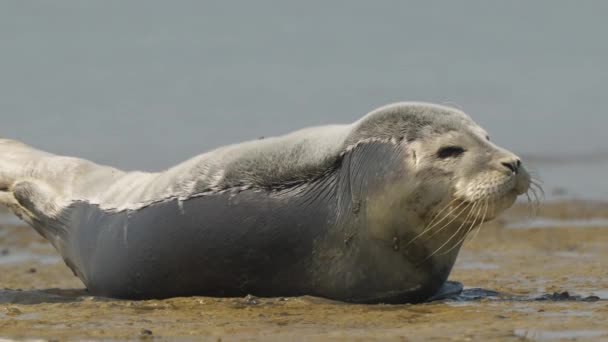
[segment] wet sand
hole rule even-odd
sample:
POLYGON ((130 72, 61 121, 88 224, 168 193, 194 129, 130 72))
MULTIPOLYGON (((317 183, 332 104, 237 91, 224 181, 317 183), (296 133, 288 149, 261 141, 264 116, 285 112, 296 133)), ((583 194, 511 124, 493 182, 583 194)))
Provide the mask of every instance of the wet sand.
POLYGON ((62 341, 83 339, 180 340, 206 339, 223 341, 253 339, 276 340, 317 340, 338 339, 427 341, 432 340, 514 340, 608 340, 608 213, 608 204, 578 201, 545 204, 536 218, 529 219, 526 208, 518 206, 503 215, 501 219, 485 225, 479 234, 464 246, 450 279, 464 283, 466 289, 463 294, 448 300, 418 305, 352 305, 311 297, 289 298, 220 298, 200 297, 180 298, 158 301, 122 301, 88 296, 81 282, 73 276, 50 245, 29 228, 14 224, 0 225, 0 339, 36 339, 62 341))

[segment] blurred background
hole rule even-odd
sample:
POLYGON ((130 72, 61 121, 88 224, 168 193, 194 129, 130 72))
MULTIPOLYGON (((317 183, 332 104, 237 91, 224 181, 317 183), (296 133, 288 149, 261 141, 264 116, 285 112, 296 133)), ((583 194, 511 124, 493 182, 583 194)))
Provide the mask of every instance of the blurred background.
POLYGON ((0 12, 0 134, 56 153, 77 156, 127 169, 159 170, 220 145, 289 132, 306 126, 352 122, 379 105, 405 100, 428 101, 461 107, 490 132, 495 142, 523 156, 544 181, 547 197, 608 198, 608 159, 606 99, 608 95, 608 1, 331 1, 312 0, 295 2, 267 1, 102 1, 56 0, 52 1, 3 1, 0 12))

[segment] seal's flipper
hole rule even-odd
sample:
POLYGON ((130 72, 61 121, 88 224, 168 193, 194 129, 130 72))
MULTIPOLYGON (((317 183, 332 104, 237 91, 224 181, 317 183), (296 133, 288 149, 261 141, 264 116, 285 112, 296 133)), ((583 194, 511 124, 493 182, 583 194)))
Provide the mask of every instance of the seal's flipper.
POLYGON ((23 180, 17 182, 9 189, 18 205, 17 207, 13 205, 11 208, 15 213, 27 222, 43 236, 50 241, 57 247, 57 239, 66 232, 58 223, 58 217, 65 206, 65 201, 59 192, 47 183, 37 180, 23 180))
POLYGON ((0 139, 0 204, 7 207, 23 220, 33 226, 43 224, 56 217, 74 195, 70 192, 74 189, 75 179, 79 179, 88 171, 87 167, 94 164, 74 158, 61 157, 48 153, 14 140, 0 139))
POLYGON ((451 281, 446 281, 435 295, 434 295, 427 300, 429 302, 443 300, 452 298, 459 295, 463 292, 463 284, 459 282, 451 281))
POLYGON ((44 182, 37 180, 23 180, 15 183, 11 189, 15 198, 19 204, 28 210, 39 220, 43 220, 56 217, 64 205, 60 204, 63 202, 59 193, 49 185, 44 182))
POLYGON ((6 191, 13 186, 15 182, 26 177, 35 177, 37 162, 45 157, 52 156, 52 154, 41 151, 18 141, 0 138, 0 191, 6 191))
POLYGON ((33 224, 30 217, 34 216, 25 209, 21 206, 15 198, 12 192, 6 191, 0 191, 0 206, 3 206, 7 208, 12 212, 18 217, 32 226, 33 224))
POLYGON ((22 220, 31 226, 40 234, 48 240, 57 248, 61 248, 66 231, 64 227, 56 217, 59 216, 60 208, 60 196, 46 184, 42 182, 33 180, 20 181, 11 186, 7 191, 0 191, 0 205, 6 207, 22 220))

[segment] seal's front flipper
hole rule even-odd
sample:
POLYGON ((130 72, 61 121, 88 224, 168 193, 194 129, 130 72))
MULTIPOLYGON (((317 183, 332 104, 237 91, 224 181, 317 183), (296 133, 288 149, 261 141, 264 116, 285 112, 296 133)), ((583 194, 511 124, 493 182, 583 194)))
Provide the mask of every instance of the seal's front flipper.
POLYGON ((443 300, 452 298, 461 294, 463 290, 463 285, 459 282, 450 281, 446 281, 435 295, 434 295, 427 300, 429 302, 443 300))

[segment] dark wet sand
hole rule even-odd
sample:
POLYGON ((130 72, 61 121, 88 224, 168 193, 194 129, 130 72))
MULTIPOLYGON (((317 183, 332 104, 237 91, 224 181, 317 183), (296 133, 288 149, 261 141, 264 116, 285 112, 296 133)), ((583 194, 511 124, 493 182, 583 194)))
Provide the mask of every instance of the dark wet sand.
POLYGON ((561 220, 559 225, 551 225, 540 228, 526 228, 525 208, 517 207, 505 214, 503 218, 487 225, 462 251, 450 279, 463 282, 468 289, 462 296, 450 300, 420 305, 351 305, 313 297, 264 299, 260 298, 216 298, 202 297, 180 298, 158 301, 125 301, 90 297, 48 244, 31 229, 21 226, 0 226, 0 290, 0 339, 76 340, 80 339, 183 340, 205 339, 222 341, 250 339, 281 340, 318 340, 337 339, 426 341, 431 340, 554 340, 559 339, 608 340, 608 224, 585 227, 586 219, 608 218, 608 205, 588 202, 565 202, 543 206, 539 217, 561 220))

